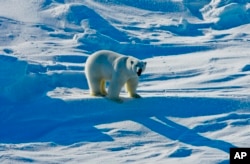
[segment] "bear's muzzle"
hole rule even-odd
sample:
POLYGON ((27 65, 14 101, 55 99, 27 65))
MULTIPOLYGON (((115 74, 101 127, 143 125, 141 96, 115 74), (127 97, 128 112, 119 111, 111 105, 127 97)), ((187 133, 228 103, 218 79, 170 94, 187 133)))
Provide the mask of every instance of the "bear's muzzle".
POLYGON ((137 75, 140 76, 142 72, 142 71, 141 67, 137 72, 137 75))

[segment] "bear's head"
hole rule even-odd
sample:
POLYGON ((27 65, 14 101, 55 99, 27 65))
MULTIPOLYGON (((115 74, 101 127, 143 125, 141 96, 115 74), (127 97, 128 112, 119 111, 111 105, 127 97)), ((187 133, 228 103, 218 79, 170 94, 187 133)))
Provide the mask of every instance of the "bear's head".
POLYGON ((138 75, 138 76, 142 75, 140 74, 145 71, 146 65, 148 63, 137 59, 131 59, 131 61, 130 62, 132 71, 138 75))

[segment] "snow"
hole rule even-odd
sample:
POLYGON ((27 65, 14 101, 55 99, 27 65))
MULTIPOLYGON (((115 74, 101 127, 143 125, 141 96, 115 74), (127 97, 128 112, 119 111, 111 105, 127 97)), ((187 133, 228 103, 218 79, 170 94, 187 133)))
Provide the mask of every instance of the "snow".
POLYGON ((0 1, 0 135, 0 163, 161 163, 229 163, 229 147, 249 147, 250 131, 250 58, 249 50, 250 32, 250 1, 246 0, 237 1, 209 0, 202 1, 176 0, 165 1, 157 0, 138 1, 126 0, 29 0, 21 2, 17 0, 0 1), (129 98, 123 89, 122 94, 123 104, 116 103, 106 98, 88 96, 88 88, 84 72, 85 62, 90 54, 101 49, 108 49, 145 60, 148 64, 145 72, 140 78, 138 93, 144 98, 138 99, 129 98))

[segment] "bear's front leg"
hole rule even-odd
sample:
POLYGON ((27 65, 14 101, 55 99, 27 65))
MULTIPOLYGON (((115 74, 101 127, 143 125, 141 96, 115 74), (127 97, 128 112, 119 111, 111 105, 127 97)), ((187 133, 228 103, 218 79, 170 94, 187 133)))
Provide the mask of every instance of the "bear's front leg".
POLYGON ((138 84, 138 77, 133 77, 135 78, 131 78, 127 81, 125 86, 129 96, 135 98, 141 98, 141 97, 140 95, 136 93, 136 91, 138 84))
POLYGON ((108 91, 108 98, 119 103, 122 103, 123 101, 119 96, 119 95, 124 84, 125 83, 124 80, 117 78, 115 77, 117 76, 113 76, 112 81, 111 79, 108 91))

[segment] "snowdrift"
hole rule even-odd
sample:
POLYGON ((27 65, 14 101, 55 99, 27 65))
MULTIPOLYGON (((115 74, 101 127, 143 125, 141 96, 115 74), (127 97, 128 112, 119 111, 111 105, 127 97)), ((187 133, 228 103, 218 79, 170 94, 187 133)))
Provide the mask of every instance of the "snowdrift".
POLYGON ((128 0, 69 0, 29 0, 22 2, 13 0, 0 3, 0 142, 0 163, 100 163, 118 163, 229 163, 229 147, 249 147, 249 141, 250 93, 249 83, 250 71, 249 44, 250 39, 249 10, 249 0, 233 1, 208 1, 193 1, 185 0, 181 1, 143 0, 136 1, 128 0), (138 91, 143 99, 130 99, 123 90, 121 94, 124 103, 118 104, 106 98, 94 97, 89 96, 84 68, 87 57, 92 53, 101 49, 107 49, 134 56, 148 62, 146 73, 141 76, 138 91))

